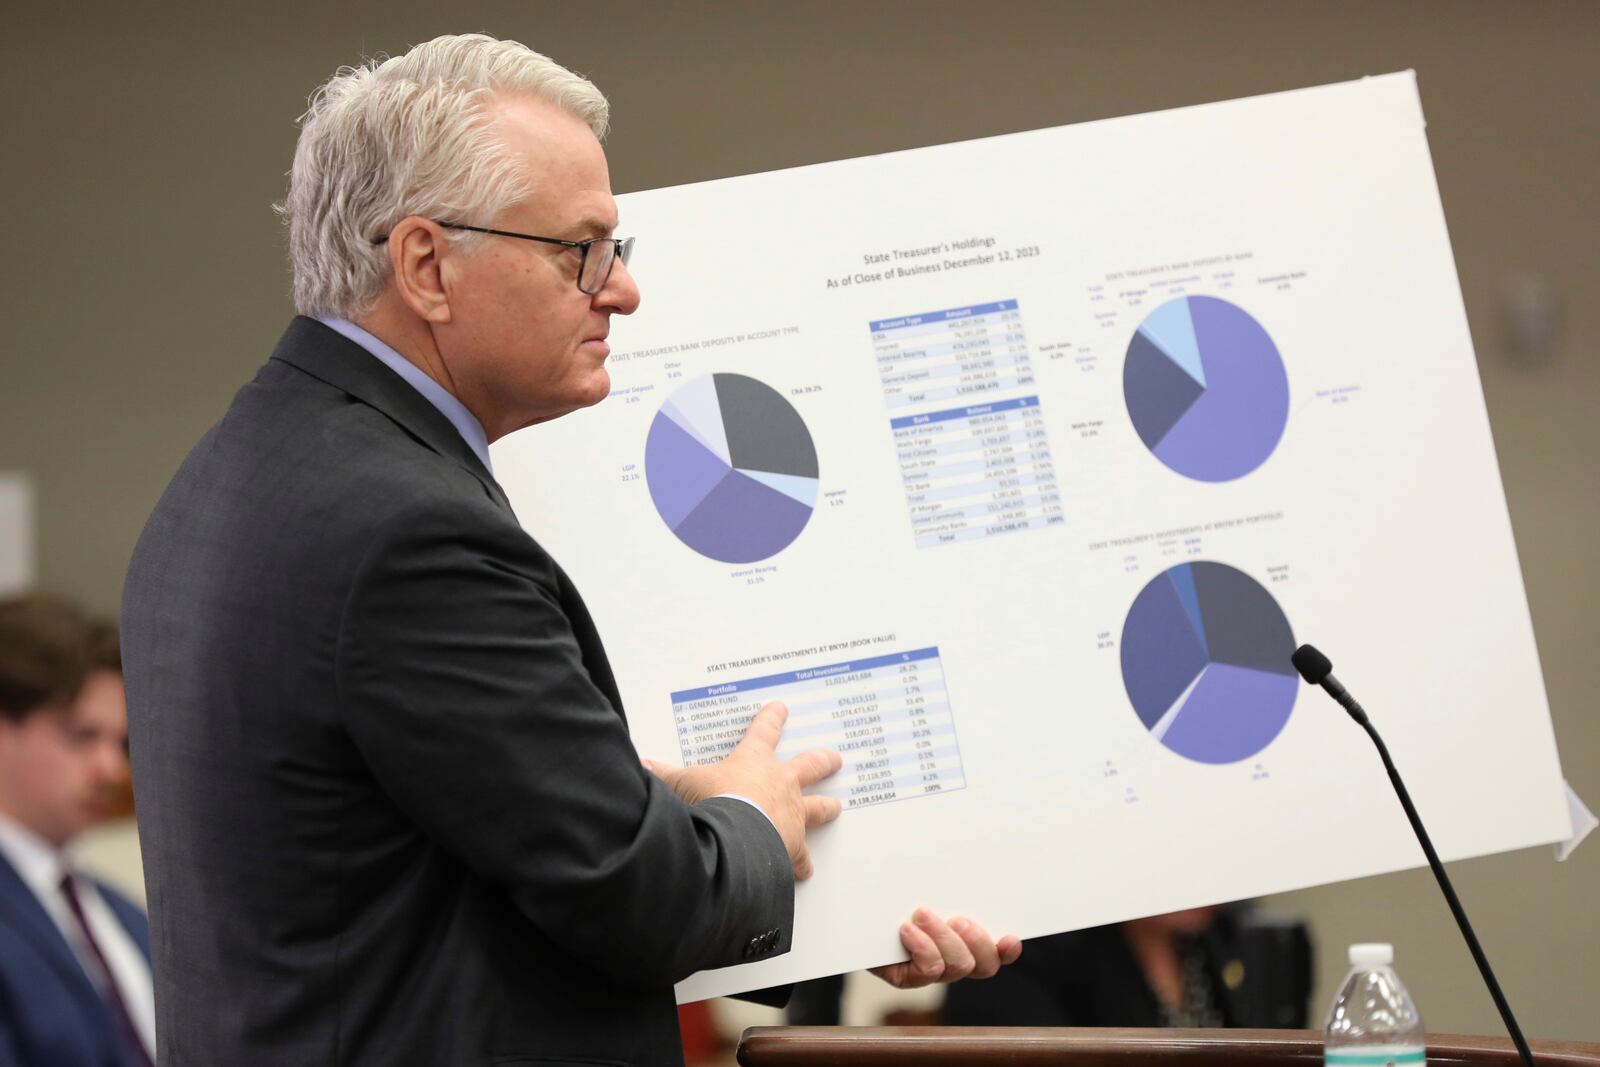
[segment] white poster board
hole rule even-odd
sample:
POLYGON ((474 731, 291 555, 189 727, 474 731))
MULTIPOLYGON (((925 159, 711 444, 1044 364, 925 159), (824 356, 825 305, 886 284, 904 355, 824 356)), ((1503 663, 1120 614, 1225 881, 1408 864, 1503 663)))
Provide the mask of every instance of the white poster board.
POLYGON ((29 589, 34 581, 35 563, 32 481, 20 473, 0 472, 0 596, 7 596, 29 589))
POLYGON ((1301 640, 1320 644, 1375 717, 1446 859, 1554 842, 1570 830, 1545 693, 1414 79, 1403 75, 622 196, 622 234, 637 236, 642 310, 613 322, 612 395, 604 403, 497 445, 494 463, 524 523, 571 573, 597 616, 641 753, 674 760, 714 760, 767 698, 791 704, 785 752, 826 744, 843 750, 842 818, 813 837, 817 876, 799 890, 794 949, 784 957, 691 977, 678 994, 693 1000, 900 959, 896 927, 921 903, 1027 937, 1416 866, 1421 854, 1367 738, 1322 694, 1303 689, 1284 661, 1301 640))

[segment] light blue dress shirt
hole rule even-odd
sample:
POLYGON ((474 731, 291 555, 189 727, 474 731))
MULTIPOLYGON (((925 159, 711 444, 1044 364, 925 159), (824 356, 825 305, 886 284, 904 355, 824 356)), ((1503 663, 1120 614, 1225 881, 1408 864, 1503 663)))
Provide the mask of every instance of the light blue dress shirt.
POLYGON ((317 320, 359 345, 404 379, 448 419, 492 476, 493 470, 490 459, 486 434, 481 424, 461 402, 424 371, 367 330, 346 319, 330 316, 317 316, 317 320))

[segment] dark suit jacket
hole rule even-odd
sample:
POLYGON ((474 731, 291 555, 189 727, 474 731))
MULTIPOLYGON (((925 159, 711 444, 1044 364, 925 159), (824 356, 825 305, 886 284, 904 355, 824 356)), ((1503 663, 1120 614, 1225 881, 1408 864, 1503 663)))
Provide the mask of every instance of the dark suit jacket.
MULTIPOLYGON (((133 1062, 117 1032, 108 1008, 54 921, 6 859, 0 856, 0 1067, 132 1067, 133 1062)), ((148 959, 149 927, 139 907, 98 882, 95 886, 148 959)))
POLYGON ((643 769, 627 734, 617 689, 594 625, 566 574, 519 526, 499 488, 445 417, 377 359, 316 321, 297 317, 268 362, 186 459, 143 531, 126 581, 122 618, 132 757, 149 892, 161 1067, 293 1067, 681 1062, 671 984, 694 971, 788 950, 793 906, 792 872, 779 836, 758 809, 728 798, 687 806, 643 769))

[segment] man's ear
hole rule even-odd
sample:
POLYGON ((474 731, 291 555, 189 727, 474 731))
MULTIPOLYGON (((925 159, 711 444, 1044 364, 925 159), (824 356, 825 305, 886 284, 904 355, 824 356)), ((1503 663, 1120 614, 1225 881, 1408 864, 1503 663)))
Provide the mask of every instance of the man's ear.
POLYGON ((444 280, 441 260, 448 248, 447 239, 438 224, 419 216, 409 216, 394 227, 386 244, 397 292, 411 311, 426 322, 445 325, 451 321, 451 310, 444 280))

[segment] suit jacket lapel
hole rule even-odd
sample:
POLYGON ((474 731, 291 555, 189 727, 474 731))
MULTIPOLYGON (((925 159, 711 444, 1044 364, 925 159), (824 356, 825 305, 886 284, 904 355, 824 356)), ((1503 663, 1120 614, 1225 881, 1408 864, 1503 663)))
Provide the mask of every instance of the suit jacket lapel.
POLYGON ((384 414, 408 434, 433 451, 460 464, 477 478, 490 496, 510 512, 510 504, 498 484, 452 423, 410 384, 359 345, 312 318, 297 315, 283 335, 271 356, 355 397, 384 414))
POLYGON ((70 987, 96 1009, 101 1003, 101 999, 60 930, 34 894, 4 857, 0 857, 0 915, 54 968, 59 972, 70 987))

